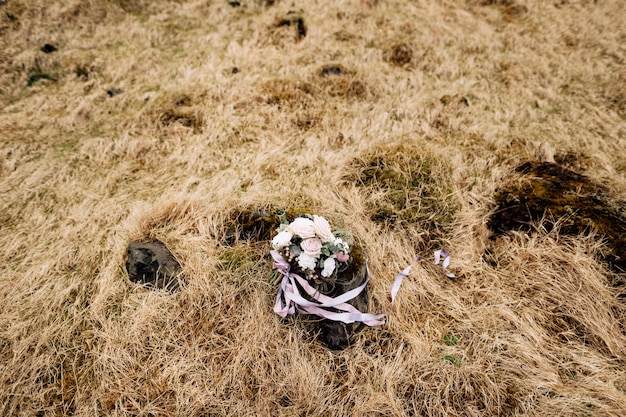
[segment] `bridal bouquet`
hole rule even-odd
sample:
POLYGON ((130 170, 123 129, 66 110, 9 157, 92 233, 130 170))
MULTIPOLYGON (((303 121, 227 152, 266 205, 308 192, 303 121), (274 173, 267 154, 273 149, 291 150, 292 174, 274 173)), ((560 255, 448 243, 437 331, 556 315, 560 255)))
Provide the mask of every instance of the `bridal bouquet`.
POLYGON ((279 253, 283 258, 291 264, 299 266, 308 279, 329 278, 347 264, 350 258, 348 243, 341 238, 339 232, 332 232, 329 223, 325 218, 315 215, 305 215, 296 218, 291 222, 284 222, 277 230, 277 234, 272 241, 273 249, 279 253))
MULTIPOLYGON (((302 215, 289 222, 283 212, 282 223, 271 243, 273 248, 270 253, 274 261, 273 266, 275 270, 271 281, 275 282, 282 275, 273 312, 283 318, 296 312, 315 315, 329 320, 347 323, 362 322, 369 326, 377 326, 385 323, 386 314, 372 314, 359 311, 350 301, 361 295, 370 278, 366 260, 364 258, 364 279, 359 286, 333 296, 321 293, 316 285, 325 280, 330 281, 338 274, 349 270, 349 263, 358 259, 358 248, 354 247, 353 260, 350 256, 350 246, 342 237, 348 239, 348 235, 338 231, 333 232, 328 221, 323 217, 315 215, 302 215)), ((391 290, 391 298, 392 304, 403 280, 409 274, 413 265, 409 265, 395 277, 391 290)), ((450 262, 450 255, 441 249, 434 252, 436 266, 443 257, 442 269, 449 278, 455 278, 454 274, 445 271, 450 262)), ((425 259, 418 255, 415 262, 425 259)))

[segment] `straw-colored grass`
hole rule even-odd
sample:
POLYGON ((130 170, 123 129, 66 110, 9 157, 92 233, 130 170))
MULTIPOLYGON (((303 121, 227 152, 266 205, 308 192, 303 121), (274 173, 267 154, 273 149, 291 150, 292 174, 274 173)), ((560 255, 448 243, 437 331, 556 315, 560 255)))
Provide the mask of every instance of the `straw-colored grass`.
POLYGON ((536 225, 536 233, 512 232, 492 241, 485 222, 495 208, 495 191, 523 161, 558 161, 608 187, 614 198, 626 199, 626 15, 623 0, 418 0, 278 1, 8 0, 0 2, 0 412, 4 416, 106 415, 259 416, 487 416, 626 416, 626 308, 623 288, 595 254, 603 250, 601 235, 564 236, 536 225), (272 311, 276 288, 269 283, 268 243, 241 241, 229 247, 221 239, 233 210, 267 207, 308 208, 361 238, 371 268, 370 311, 388 313, 387 325, 360 332, 351 346, 340 352, 331 352, 305 331, 302 316, 282 322, 272 311), (131 285, 124 268, 125 250, 130 240, 161 239, 180 261, 188 282, 177 294, 131 285), (426 263, 416 266, 392 306, 388 292, 394 276, 418 254, 425 255, 441 246, 451 252, 454 281, 426 263), (40 49, 47 43, 58 49, 47 54, 40 49))

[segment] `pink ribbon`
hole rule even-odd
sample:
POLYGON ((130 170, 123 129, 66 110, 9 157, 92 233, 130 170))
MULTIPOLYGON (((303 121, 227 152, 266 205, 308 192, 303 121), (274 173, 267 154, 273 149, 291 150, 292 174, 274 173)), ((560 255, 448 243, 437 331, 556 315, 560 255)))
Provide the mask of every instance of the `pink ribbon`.
MULTIPOLYGON (((290 265, 276 250, 269 251, 274 260, 274 267, 283 277, 280 284, 273 312, 283 318, 298 311, 303 314, 310 314, 336 321, 347 323, 362 322, 369 326, 377 326, 385 323, 386 314, 375 314, 363 313, 348 303, 362 292, 369 280, 370 276, 369 271, 366 266, 366 278, 363 284, 337 297, 330 297, 320 293, 309 284, 307 280, 296 274, 290 272, 290 265), (311 298, 315 301, 308 300, 301 295, 297 283, 311 298), (326 308, 333 308, 340 311, 330 311, 326 308)), ((455 278, 454 274, 445 272, 450 263, 450 254, 446 251, 441 249, 434 252, 434 265, 438 265, 443 257, 442 269, 448 278, 455 278)), ((391 290, 391 300, 393 304, 403 280, 410 274, 412 266, 411 264, 395 277, 391 290)), ((416 262, 426 259, 417 255, 416 262)))
MULTIPOLYGON (((442 249, 434 251, 434 260, 433 264, 438 265, 443 257, 442 269, 448 278, 455 278, 455 275, 446 271, 446 270, 450 263, 450 256, 448 252, 442 249)), ((410 265, 397 275, 394 280, 391 291, 391 299, 393 303, 402 283, 403 279, 408 276, 411 270, 412 265, 410 265)), ((418 255, 416 258, 416 263, 426 258, 418 255)))
POLYGON ((369 280, 369 273, 366 274, 365 282, 360 286, 336 297, 330 297, 320 293, 307 282, 307 280, 294 273, 290 273, 290 264, 276 251, 270 251, 275 262, 274 267, 283 275, 273 311, 282 318, 297 311, 303 314, 310 314, 336 321, 347 323, 362 322, 369 326, 377 326, 385 323, 385 314, 375 314, 363 313, 347 302, 355 298, 363 291, 369 280), (301 295, 297 283, 311 298, 315 301, 308 300, 301 295), (326 308, 332 308, 340 311, 330 311, 326 308))

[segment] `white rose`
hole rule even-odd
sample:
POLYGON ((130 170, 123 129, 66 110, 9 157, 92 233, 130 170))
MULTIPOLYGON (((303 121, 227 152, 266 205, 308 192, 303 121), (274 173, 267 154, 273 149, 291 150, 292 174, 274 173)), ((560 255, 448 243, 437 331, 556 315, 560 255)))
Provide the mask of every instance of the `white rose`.
POLYGON ((280 232, 272 239, 272 245, 275 250, 279 250, 289 245, 290 242, 293 236, 291 232, 287 230, 284 230, 280 232))
POLYGON ((329 222, 324 218, 320 216, 314 215, 313 220, 315 231, 317 236, 321 238, 322 242, 332 242, 335 238, 331 230, 329 222))
POLYGON ((321 273, 322 277, 329 277, 333 272, 335 268, 335 260, 332 258, 327 258, 324 262, 324 267, 321 273))
POLYGON ((315 237, 315 230, 313 221, 309 219, 301 217, 299 217, 289 224, 288 228, 293 234, 298 236, 304 239, 311 238, 315 237))
POLYGON ((347 254, 348 252, 349 254, 349 245, 344 241, 340 238, 335 238, 333 242, 334 245, 343 252, 347 254))
POLYGON ((314 270, 316 266, 317 262, 317 258, 310 256, 305 253, 301 253, 298 258, 298 263, 300 267, 304 270, 308 269, 310 270, 314 270))
POLYGON ((318 238, 309 238, 302 241, 300 245, 302 249, 308 255, 316 258, 320 256, 321 252, 322 245, 322 241, 318 238))

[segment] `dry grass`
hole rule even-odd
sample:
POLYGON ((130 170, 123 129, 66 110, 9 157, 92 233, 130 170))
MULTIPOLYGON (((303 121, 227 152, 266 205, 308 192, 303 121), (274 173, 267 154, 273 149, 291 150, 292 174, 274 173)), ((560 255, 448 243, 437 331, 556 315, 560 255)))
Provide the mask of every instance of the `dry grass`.
POLYGON ((494 206, 494 191, 518 163, 528 160, 561 161, 609 187, 616 198, 626 199, 626 17, 621 0, 494 1, 460 0, 297 2, 253 0, 227 1, 60 0, 55 2, 0 0, 0 408, 2 415, 36 416, 61 415, 254 415, 455 416, 510 415, 621 416, 626 414, 626 308, 622 288, 611 287, 611 273, 593 256, 603 247, 600 236, 563 237, 557 231, 511 234, 491 241, 485 223, 494 206), (270 267, 265 243, 241 242, 229 248, 219 242, 231 210, 266 205, 309 208, 350 229, 366 246, 372 272, 370 310, 390 313, 387 326, 360 332, 354 345, 341 352, 330 352, 303 330, 301 317, 282 324, 271 311, 275 290, 268 282, 270 267), (124 253, 129 240, 151 238, 163 240, 181 262, 189 284, 175 295, 130 285, 124 270, 124 253), (393 276, 417 254, 441 246, 451 251, 456 281, 449 280, 433 267, 416 268, 391 307, 388 292, 393 276), (57 51, 42 52, 44 44, 54 45, 57 51))

